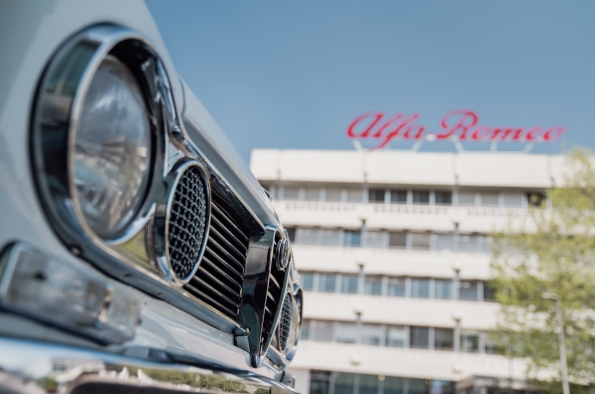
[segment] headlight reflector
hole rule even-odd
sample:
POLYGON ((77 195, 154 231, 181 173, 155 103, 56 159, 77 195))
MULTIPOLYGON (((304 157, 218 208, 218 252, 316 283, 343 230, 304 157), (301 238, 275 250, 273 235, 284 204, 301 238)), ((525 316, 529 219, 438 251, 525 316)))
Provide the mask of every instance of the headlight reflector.
POLYGON ((70 163, 71 167, 71 182, 73 182, 77 202, 87 224, 98 235, 104 238, 112 238, 118 235, 130 221, 142 203, 144 194, 148 184, 151 144, 151 134, 148 112, 140 89, 134 77, 124 64, 112 56, 107 56, 99 66, 91 82, 85 98, 78 125, 74 131, 70 163))

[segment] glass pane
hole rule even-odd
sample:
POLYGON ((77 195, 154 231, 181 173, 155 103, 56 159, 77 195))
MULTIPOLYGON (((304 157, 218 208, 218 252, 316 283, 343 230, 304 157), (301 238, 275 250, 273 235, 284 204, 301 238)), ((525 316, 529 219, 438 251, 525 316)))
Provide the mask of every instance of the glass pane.
POLYGON ((440 299, 451 299, 452 297, 452 281, 450 280, 435 280, 435 298, 440 299))
POLYGON ((361 343, 368 345, 380 345, 381 339, 381 335, 382 333, 380 325, 363 324, 362 328, 361 343))
POLYGON ((464 252, 476 252, 478 248, 477 247, 477 236, 471 235, 460 235, 458 238, 458 245, 459 251, 464 252))
POLYGON ((412 195, 413 197, 413 203, 416 204, 429 204, 429 191, 426 191, 414 190, 412 195))
POLYGON ((384 394, 404 394, 404 380, 403 378, 391 377, 386 377, 383 384, 384 388, 384 394))
POLYGON ((429 348, 429 328, 425 327, 411 327, 411 335, 410 344, 412 348, 429 348))
POLYGON ((490 206, 495 207, 493 206, 498 206, 498 193, 490 192, 482 192, 481 195, 481 205, 484 206, 490 206))
POLYGON ((365 245, 366 247, 375 248, 384 248, 385 246, 385 232, 377 231, 368 231, 367 230, 365 239, 366 239, 365 245))
POLYGON ((304 198, 305 200, 314 201, 319 201, 320 199, 320 194, 321 190, 320 187, 306 187, 304 191, 304 198))
POLYGON ((498 346, 496 342, 495 342, 488 336, 486 336, 485 343, 485 352, 488 354, 502 354, 502 352, 498 346))
POLYGON ((313 332, 312 339, 318 341, 330 342, 332 339, 333 327, 332 322, 326 321, 311 321, 311 326, 310 331, 313 332), (312 328, 313 325, 313 330, 312 328))
POLYGON ((406 204, 407 202, 407 190, 392 190, 390 191, 391 197, 391 203, 395 203, 406 204))
POLYGON ((478 286, 477 282, 473 281, 459 281, 459 299, 463 300, 478 301, 478 286))
POLYGON ((427 279, 412 279, 412 289, 411 296, 417 298, 429 298, 429 280, 427 279))
POLYGON ((327 246, 339 246, 340 244, 341 234, 341 230, 319 230, 319 236, 320 240, 319 244, 327 246))
POLYGON ((322 292, 332 293, 335 292, 336 286, 336 274, 319 274, 319 291, 322 292))
POLYGON ((332 188, 327 187, 325 193, 325 201, 334 202, 340 202, 342 197, 342 189, 340 188, 332 188))
POLYGON ((458 205, 463 206, 475 206, 475 193, 469 192, 459 192, 458 195, 458 205))
POLYGON ((389 246, 395 248, 406 248, 406 241, 407 237, 406 232, 393 232, 389 233, 389 246))
POLYGON ((347 373, 335 373, 335 377, 334 394, 354 394, 354 375, 347 373))
POLYGON ((299 196, 299 192, 300 188, 296 186, 284 186, 283 191, 283 199, 290 200, 297 200, 299 196))
POLYGON ((300 335, 300 339, 306 340, 309 339, 309 333, 310 333, 309 329, 309 325, 310 321, 306 319, 304 319, 302 323, 301 331, 300 335))
POLYGON ((368 201, 372 203, 384 203, 385 199, 385 190, 383 189, 370 189, 369 192, 368 197, 368 201))
POLYGON ((405 295, 405 288, 406 282, 404 278, 390 278, 388 281, 388 287, 387 291, 389 296, 398 297, 404 297, 405 295))
POLYGON ((350 246, 359 247, 361 244, 361 231, 358 231, 346 230, 344 234, 344 245, 346 246, 350 246))
POLYGON ((311 371, 310 386, 310 394, 329 394, 329 390, 330 372, 324 371, 316 371, 311 371))
POLYGON ((413 249, 424 250, 429 250, 430 244, 430 234, 428 233, 413 233, 411 234, 412 238, 412 247, 413 249))
POLYGON ((343 343, 356 343, 357 336, 356 327, 356 323, 349 323, 339 322, 336 326, 335 341, 343 343))
POLYGON ((388 327, 387 332, 387 346, 396 347, 405 347, 407 342, 407 331, 405 327, 399 326, 401 327, 388 327))
POLYGON ((449 234, 437 234, 436 240, 435 243, 435 250, 439 251, 444 250, 453 250, 454 244, 454 237, 452 233, 447 233, 449 234))
POLYGON ((483 297, 484 301, 496 301, 495 294, 495 289, 488 283, 484 282, 483 287, 483 297))
POLYGON ((491 253, 492 251, 492 246, 493 240, 491 237, 481 236, 477 236, 477 251, 480 252, 487 253, 491 253))
POLYGON ((297 234, 298 235, 297 239, 299 244, 313 245, 317 244, 318 238, 318 230, 316 229, 311 229, 299 228, 297 234))
POLYGON ((435 331, 435 346, 434 344, 435 349, 444 350, 452 350, 454 345, 454 333, 453 329, 441 328, 435 328, 434 333, 435 331))
POLYGON ((287 232, 289 239, 291 242, 295 242, 296 230, 296 228, 292 227, 286 227, 285 229, 287 232))
POLYGON ((302 284, 305 291, 312 291, 313 289, 313 284, 314 274, 312 273, 308 273, 302 272, 301 274, 300 272, 301 280, 302 284))
POLYGON ((435 201, 437 205, 451 205, 452 203, 452 192, 448 191, 436 191, 435 194, 435 201))
POLYGON ((408 379, 409 387, 408 394, 429 394, 429 385, 427 385, 425 380, 421 379, 414 379, 410 378, 408 379))
POLYGON ((432 380, 430 386, 430 393, 433 394, 453 394, 455 393, 455 389, 454 384, 453 382, 438 380, 432 380))
POLYGON ((380 277, 367 276, 366 278, 365 276, 365 282, 364 293, 370 295, 381 295, 382 291, 382 278, 380 277))
POLYGON ((377 375, 359 375, 359 394, 378 394, 379 386, 379 380, 377 375))
POLYGON ((358 285, 359 277, 356 275, 343 275, 341 281, 341 293, 356 294, 358 291, 358 285))
POLYGON ((360 203, 363 201, 363 189, 348 189, 347 192, 347 202, 351 202, 360 203))
POLYGON ((503 193, 503 202, 505 207, 514 208, 521 208, 523 205, 523 194, 521 193, 503 193))
POLYGON ((460 337, 461 347, 461 351, 466 352, 479 352, 479 333, 472 331, 462 331, 460 337))

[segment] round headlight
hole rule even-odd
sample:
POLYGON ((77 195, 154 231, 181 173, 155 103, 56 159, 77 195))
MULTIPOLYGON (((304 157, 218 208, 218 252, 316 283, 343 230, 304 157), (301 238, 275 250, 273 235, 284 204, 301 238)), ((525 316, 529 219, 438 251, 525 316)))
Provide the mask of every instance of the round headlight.
POLYGON ((104 238, 112 238, 118 235, 130 221, 141 205, 148 182, 151 145, 151 131, 149 123, 149 115, 140 89, 134 77, 124 64, 112 56, 107 56, 99 66, 91 82, 85 98, 78 125, 74 131, 71 142, 70 175, 74 186, 75 198, 86 223, 96 234, 104 238))

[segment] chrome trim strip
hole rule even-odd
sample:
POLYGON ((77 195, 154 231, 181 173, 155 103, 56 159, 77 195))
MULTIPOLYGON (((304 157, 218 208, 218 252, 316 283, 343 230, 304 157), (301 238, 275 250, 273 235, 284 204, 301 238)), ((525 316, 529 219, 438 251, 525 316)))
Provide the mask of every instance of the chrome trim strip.
POLYGON ((235 370, 215 369, 207 365, 191 365, 177 362, 165 353, 147 348, 143 353, 149 356, 148 360, 113 354, 92 350, 0 337, 0 392, 31 394, 63 392, 78 394, 94 389, 107 392, 114 388, 128 388, 132 391, 142 393, 166 392, 171 394, 192 392, 211 393, 234 393, 247 392, 261 394, 300 394, 292 388, 255 374, 235 370))

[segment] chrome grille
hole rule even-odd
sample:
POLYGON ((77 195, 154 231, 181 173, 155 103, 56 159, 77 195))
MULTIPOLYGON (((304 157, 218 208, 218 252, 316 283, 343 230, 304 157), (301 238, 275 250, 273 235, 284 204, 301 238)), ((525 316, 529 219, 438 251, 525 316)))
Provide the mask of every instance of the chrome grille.
POLYGON ((285 272, 278 269, 276 262, 278 257, 277 254, 276 244, 279 239, 277 237, 273 250, 273 260, 271 266, 271 270, 269 278, 269 282, 265 307, 265 314, 263 324, 262 341, 261 343, 266 344, 272 333, 275 314, 280 306, 280 302, 283 294, 282 287, 284 280, 285 272))
POLYGON ((278 336, 279 346, 280 350, 285 351, 287 348, 288 341, 291 330, 292 320, 292 312, 293 314, 291 295, 287 294, 283 305, 281 314, 278 326, 278 336))
POLYGON ((206 248, 200 265, 193 278, 185 285, 184 289, 205 303, 237 322, 241 302, 243 279, 249 240, 248 232, 222 208, 217 196, 213 194, 212 197, 210 227, 206 248))
POLYGON ((190 166, 184 172, 177 185, 170 210, 168 225, 168 249, 171 267, 175 274, 181 279, 187 278, 192 272, 198 262, 206 228, 207 212, 206 186, 199 170, 196 166, 190 166))

